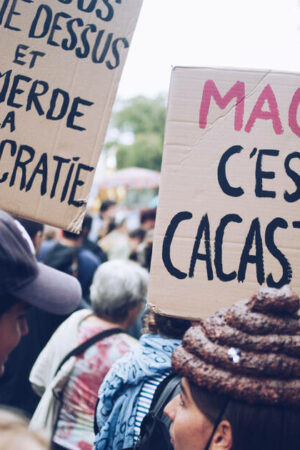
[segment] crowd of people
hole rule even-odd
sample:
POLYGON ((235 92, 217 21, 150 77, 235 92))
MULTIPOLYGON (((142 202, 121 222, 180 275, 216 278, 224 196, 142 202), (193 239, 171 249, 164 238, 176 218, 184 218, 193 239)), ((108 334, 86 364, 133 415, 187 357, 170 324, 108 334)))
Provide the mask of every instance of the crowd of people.
POLYGON ((129 231, 125 217, 118 214, 118 204, 109 200, 101 204, 100 214, 96 217, 86 216, 79 236, 67 231, 47 230, 41 225, 0 212, 0 449, 105 450, 145 449, 206 450, 295 450, 300 448, 300 353, 299 349, 300 323, 299 313, 300 299, 288 286, 277 289, 262 288, 253 296, 198 322, 161 315, 147 307, 147 290, 150 267, 155 210, 143 210, 140 215, 140 227, 129 231))

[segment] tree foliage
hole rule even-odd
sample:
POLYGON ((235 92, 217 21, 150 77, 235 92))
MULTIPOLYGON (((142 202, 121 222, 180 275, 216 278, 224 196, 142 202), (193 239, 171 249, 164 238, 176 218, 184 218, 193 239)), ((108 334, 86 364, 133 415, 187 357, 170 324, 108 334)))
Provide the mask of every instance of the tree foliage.
POLYGON ((121 108, 113 114, 112 123, 113 127, 118 130, 118 137, 113 144, 117 149, 116 155, 117 161, 117 168, 120 169, 128 167, 141 167, 160 171, 163 145, 164 130, 166 111, 166 101, 164 97, 160 96, 153 99, 139 96, 126 101, 122 108, 121 108), (133 138, 131 144, 127 145, 122 142, 122 137, 124 137, 124 133, 131 133, 133 138))

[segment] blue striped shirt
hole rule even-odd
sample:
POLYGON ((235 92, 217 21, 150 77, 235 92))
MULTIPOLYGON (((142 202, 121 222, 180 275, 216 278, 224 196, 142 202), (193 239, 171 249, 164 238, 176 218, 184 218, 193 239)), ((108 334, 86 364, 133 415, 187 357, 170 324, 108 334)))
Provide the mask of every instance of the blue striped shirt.
POLYGON ((157 376, 150 379, 145 382, 141 390, 138 401, 137 406, 137 410, 135 419, 134 434, 134 442, 135 444, 140 434, 141 424, 145 415, 149 412, 153 397, 158 386, 163 380, 170 372, 169 371, 161 375, 157 376))

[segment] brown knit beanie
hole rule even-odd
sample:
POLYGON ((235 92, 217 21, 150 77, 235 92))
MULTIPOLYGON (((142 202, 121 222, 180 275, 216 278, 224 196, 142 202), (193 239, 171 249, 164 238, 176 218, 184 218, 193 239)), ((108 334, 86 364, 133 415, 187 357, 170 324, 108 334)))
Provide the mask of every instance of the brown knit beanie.
POLYGON ((182 345, 175 350, 172 359, 174 370, 192 381, 198 386, 213 392, 227 395, 235 399, 257 404, 284 405, 291 405, 300 407, 300 318, 298 314, 300 303, 299 297, 293 294, 287 285, 279 290, 268 288, 262 289, 249 300, 240 301, 230 308, 219 312, 200 322, 200 324, 189 329, 183 338, 182 345))

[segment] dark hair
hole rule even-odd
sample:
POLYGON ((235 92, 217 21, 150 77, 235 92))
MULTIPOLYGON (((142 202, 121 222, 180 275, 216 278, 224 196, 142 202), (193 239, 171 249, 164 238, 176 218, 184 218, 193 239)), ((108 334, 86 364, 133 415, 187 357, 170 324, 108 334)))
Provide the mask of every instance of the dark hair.
POLYGON ((132 230, 129 234, 129 238, 136 239, 134 238, 138 238, 141 242, 144 240, 146 233, 146 231, 145 230, 141 228, 139 228, 132 230))
POLYGON ((32 240, 40 230, 42 233, 44 229, 44 225, 40 223, 23 218, 18 218, 20 217, 15 216, 15 219, 18 220, 25 229, 32 240))
POLYGON ((111 219, 109 222, 107 230, 107 233, 105 234, 109 234, 109 233, 117 228, 116 225, 116 223, 114 219, 111 219))
POLYGON ((82 229, 86 229, 88 231, 92 230, 91 229, 93 219, 92 218, 90 215, 86 214, 84 217, 82 224, 82 229))
POLYGON ((199 387, 194 383, 188 379, 188 382, 192 397, 198 408, 210 421, 214 425, 219 417, 221 411, 228 405, 229 399, 228 397, 214 393, 208 391, 199 387))
POLYGON ((104 201, 103 201, 100 207, 100 215, 103 212, 107 211, 110 207, 114 206, 118 203, 116 201, 110 200, 106 200, 104 201))
POLYGON ((249 404, 245 402, 232 399, 225 396, 210 392, 199 387, 189 380, 188 381, 192 397, 200 411, 215 425, 219 423, 224 419, 228 420, 231 426, 233 438, 232 450, 299 450, 300 446, 300 408, 267 405, 249 404))
POLYGON ((156 217, 156 208, 152 208, 154 209, 146 209, 141 211, 140 214, 140 220, 141 224, 145 223, 146 221, 151 220, 155 221, 156 217))
POLYGON ((187 329, 191 326, 191 322, 189 320, 177 318, 166 316, 153 312, 153 310, 149 310, 145 315, 144 320, 144 332, 147 332, 151 334, 158 334, 163 335, 170 338, 181 339, 187 329))
POLYGON ((65 230, 62 231, 63 237, 64 237, 68 239, 70 239, 76 241, 80 239, 82 235, 82 232, 81 232, 78 234, 65 230))
POLYGON ((143 257, 142 266, 144 267, 150 272, 152 256, 153 244, 153 242, 148 242, 145 246, 143 250, 143 257))
POLYGON ((16 304, 20 302, 20 301, 10 294, 8 294, 4 293, 0 295, 0 317, 10 309, 16 304))

